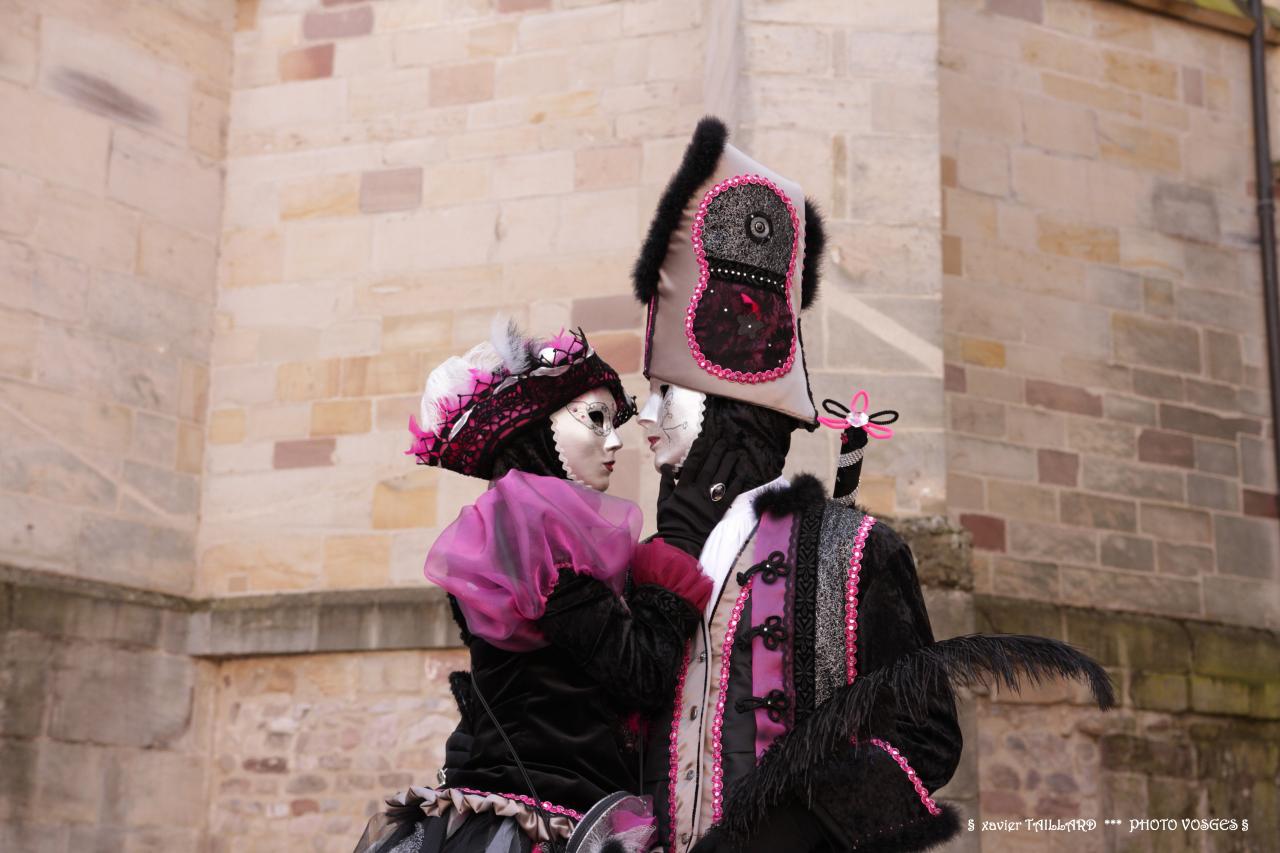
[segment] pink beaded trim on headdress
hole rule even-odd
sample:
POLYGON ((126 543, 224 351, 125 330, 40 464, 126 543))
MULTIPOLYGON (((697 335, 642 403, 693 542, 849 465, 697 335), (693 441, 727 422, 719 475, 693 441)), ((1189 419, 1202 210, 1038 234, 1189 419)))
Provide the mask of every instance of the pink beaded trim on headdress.
POLYGON ((774 380, 789 372, 795 361, 797 335, 793 327, 790 350, 784 364, 769 370, 755 373, 730 370, 715 363, 703 353, 693 329, 696 310, 709 283, 710 271, 702 239, 702 232, 706 214, 711 201, 725 190, 745 184, 756 184, 764 186, 776 193, 786 205, 793 225, 793 242, 785 284, 784 294, 789 310, 791 289, 797 254, 800 228, 799 219, 794 206, 788 197, 771 180, 759 175, 737 175, 713 186, 704 196, 694 217, 692 228, 692 245, 700 269, 699 280, 686 312, 685 329, 689 347, 696 363, 703 369, 719 378, 742 383, 756 383, 774 380))
POLYGON ((678 818, 677 797, 676 791, 679 772, 679 729, 683 714, 683 701, 691 650, 691 642, 686 645, 678 678, 674 693, 674 705, 673 720, 669 740, 668 808, 670 841, 669 849, 676 850, 676 826, 678 818))
POLYGON ((754 582, 753 576, 743 587, 738 596, 731 614, 723 640, 719 689, 712 726, 713 752, 712 787, 713 808, 712 813, 712 823, 719 823, 722 816, 723 794, 723 759, 721 742, 727 691, 730 674, 732 653, 737 628, 754 582))
POLYGON ((456 788, 464 793, 482 796, 496 796, 519 802, 536 809, 540 807, 544 811, 567 817, 575 821, 581 821, 583 814, 574 810, 548 802, 539 803, 530 796, 520 794, 487 792, 464 787, 456 788))
MULTIPOLYGON (((869 533, 877 520, 872 516, 866 515, 859 526, 850 560, 850 565, 846 588, 846 619, 845 654, 847 683, 852 685, 857 675, 857 610, 861 563, 869 533)), ((939 816, 941 811, 905 757, 888 742, 880 738, 871 738, 870 742, 884 750, 899 766, 910 780, 922 803, 931 816, 939 816)))

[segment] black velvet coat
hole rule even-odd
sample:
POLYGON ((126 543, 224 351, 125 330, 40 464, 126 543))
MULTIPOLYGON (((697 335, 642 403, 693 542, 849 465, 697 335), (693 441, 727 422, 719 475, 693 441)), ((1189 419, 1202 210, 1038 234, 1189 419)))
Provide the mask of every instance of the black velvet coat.
MULTIPOLYGON (((680 597, 658 585, 643 585, 631 590, 623 601, 597 580, 564 569, 538 624, 551 645, 529 653, 500 650, 467 631, 464 618, 455 606, 454 614, 470 652, 472 674, 528 772, 539 798, 582 813, 603 797, 617 791, 639 791, 640 756, 637 751, 633 718, 654 712, 672 692, 682 650, 700 615, 680 597)), ((465 673, 451 678, 463 717, 447 758, 446 785, 494 793, 531 795, 499 733, 475 697, 465 673)))
MULTIPOLYGON (((818 481, 801 477, 787 490, 763 493, 756 510, 791 517, 791 544, 775 576, 754 567, 755 583, 786 584, 786 612, 768 645, 747 604, 737 630, 723 717, 724 812, 720 823, 694 849, 772 851, 920 850, 951 837, 959 828, 954 810, 939 802, 929 810, 908 771, 916 773, 929 793, 948 782, 958 763, 963 744, 951 688, 945 677, 918 683, 910 708, 888 691, 878 691, 851 714, 846 668, 847 580, 861 512, 826 500, 818 481), (782 655, 785 695, 771 700, 786 729, 757 760, 755 722, 764 697, 753 696, 751 659, 757 655, 782 655), (873 738, 898 750, 909 764, 905 767, 873 738)), ((888 526, 876 522, 866 543, 858 585, 856 647, 858 680, 871 677, 934 642, 910 549, 888 526)), ((647 781, 668 838, 668 778, 652 771, 647 781)), ((650 769, 665 771, 667 738, 659 738, 650 753, 650 769)), ((746 578, 729 577, 719 607, 731 606, 746 578)), ((724 638, 712 636, 709 642, 718 649, 724 638)))

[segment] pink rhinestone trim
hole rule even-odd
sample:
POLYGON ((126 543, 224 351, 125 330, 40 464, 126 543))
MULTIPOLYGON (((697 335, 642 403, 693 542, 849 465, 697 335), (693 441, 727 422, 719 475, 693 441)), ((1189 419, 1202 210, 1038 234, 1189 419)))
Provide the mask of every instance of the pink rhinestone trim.
POLYGON ((871 742, 886 751, 908 777, 912 783, 922 803, 931 815, 936 816, 941 815, 941 809, 932 798, 914 770, 910 766, 906 758, 886 741, 879 738, 872 738, 871 742))
MULTIPOLYGON (((856 534, 846 586, 846 645, 845 650, 847 683, 852 684, 857 677, 857 610, 861 563, 869 533, 877 520, 872 516, 865 515, 856 534)), ((886 751, 907 775, 926 809, 933 816, 941 815, 941 811, 905 757, 885 740, 873 737, 870 742, 886 751)))
POLYGON ((868 535, 876 520, 872 515, 865 515, 857 531, 849 565, 849 570, 846 586, 845 656, 847 683, 852 684, 857 675, 857 618, 858 592, 862 559, 868 535))
MULTIPOLYGON (((537 808, 539 804, 530 796, 518 794, 488 792, 462 787, 456 789, 469 794, 484 796, 497 796, 522 803, 532 807, 537 808)), ((580 821, 584 815, 566 807, 556 805, 549 802, 541 802, 541 808, 550 813, 567 817, 575 821, 580 821)))
POLYGON ((674 694, 674 704, 673 719, 669 739, 668 809, 669 825, 669 850, 676 850, 676 838, 678 814, 676 789, 679 772, 679 730, 683 714, 683 701, 691 650, 691 641, 686 646, 674 694))
POLYGON ((791 286, 796 260, 800 228, 798 215, 790 199, 770 180, 758 174, 734 176, 713 186, 702 199, 692 224, 692 245, 700 269, 699 280, 686 312, 685 325, 686 337, 695 362, 704 370, 719 378, 742 383, 756 383, 775 380, 789 372, 795 361, 797 334, 793 327, 790 350, 784 364, 764 372, 752 373, 730 370, 711 361, 702 351, 693 330, 695 313, 709 282, 710 273, 702 238, 703 225, 708 208, 712 200, 727 189, 747 184, 763 185, 777 194, 787 207, 793 226, 793 242, 784 293, 790 309, 791 286))
POLYGON ((712 728, 713 746, 712 789, 713 800, 712 823, 719 823, 722 817, 723 795, 722 733, 724 711, 731 667, 732 652, 737 628, 754 582, 753 576, 740 591, 731 614, 723 641, 718 694, 712 728))

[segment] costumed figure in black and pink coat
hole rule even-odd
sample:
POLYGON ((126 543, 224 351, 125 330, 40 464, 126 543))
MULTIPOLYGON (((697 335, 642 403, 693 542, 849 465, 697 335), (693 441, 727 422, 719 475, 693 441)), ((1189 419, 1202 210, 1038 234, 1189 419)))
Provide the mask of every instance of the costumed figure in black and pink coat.
POLYGON ((645 851, 657 832, 650 805, 639 797, 640 773, 631 718, 653 712, 673 690, 682 651, 711 590, 693 557, 659 540, 638 544, 642 512, 631 502, 605 495, 620 439, 617 430, 635 411, 614 370, 598 356, 580 331, 539 342, 525 338, 512 326, 498 326, 492 340, 444 363, 429 376, 411 451, 421 462, 491 481, 491 488, 440 534, 426 559, 425 576, 446 590, 471 660, 471 671, 450 678, 463 717, 447 748, 446 765, 438 786, 412 788, 389 800, 387 813, 375 815, 357 849, 363 853, 523 853, 564 849, 575 828, 595 827, 573 838, 572 850, 645 851))
MULTIPOLYGON (((793 430, 818 426, 805 364, 800 315, 815 299, 824 232, 817 212, 795 184, 728 144, 724 124, 704 119, 661 200, 633 275, 637 295, 647 308, 645 370, 653 393, 639 415, 663 477, 656 520, 660 537, 696 556, 715 587, 685 653, 662 735, 652 738, 646 769, 668 851, 911 851, 929 848, 958 832, 957 813, 933 794, 951 778, 963 749, 952 685, 988 680, 1016 690, 1020 681, 1062 676, 1084 680, 1102 708, 1113 702, 1110 680, 1096 662, 1065 644, 1034 636, 972 635, 935 642, 910 548, 894 530, 851 501, 847 470, 839 501, 830 499, 815 477, 782 478, 793 430)), ((860 436, 846 436, 846 467, 860 460, 860 436)), ((872 417, 856 411, 841 427, 863 430, 872 417)))

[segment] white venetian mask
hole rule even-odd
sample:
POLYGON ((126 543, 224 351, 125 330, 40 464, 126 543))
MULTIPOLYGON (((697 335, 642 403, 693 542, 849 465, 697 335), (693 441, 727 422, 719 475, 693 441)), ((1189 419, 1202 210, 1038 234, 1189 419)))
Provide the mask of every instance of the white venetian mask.
POLYGON ((616 403, 612 394, 602 387, 584 393, 550 416, 550 420, 555 446, 561 462, 570 479, 600 491, 607 489, 614 465, 617 451, 623 444, 613 424, 616 413, 616 403))
POLYGON ((705 409, 706 394, 654 380, 651 383, 651 394, 637 418, 645 432, 651 450, 654 454, 654 467, 661 472, 666 465, 678 469, 685 461, 695 440, 701 431, 705 409))

